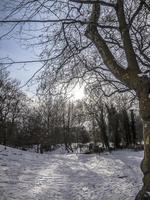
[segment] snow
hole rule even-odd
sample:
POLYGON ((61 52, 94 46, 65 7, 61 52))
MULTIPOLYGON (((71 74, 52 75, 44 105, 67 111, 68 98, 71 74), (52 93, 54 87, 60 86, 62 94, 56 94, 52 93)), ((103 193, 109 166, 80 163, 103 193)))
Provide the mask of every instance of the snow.
POLYGON ((139 73, 138 76, 139 77, 145 77, 150 78, 150 71, 148 69, 147 71, 139 73))
POLYGON ((38 154, 14 149, 9 147, 5 150, 3 146, 0 146, 0 200, 73 200, 134 200, 135 195, 141 187, 142 181, 142 174, 139 167, 144 152, 124 151, 117 151, 107 155, 103 154, 99 155, 93 154, 94 155, 76 154, 60 154, 56 153, 46 154, 38 154))

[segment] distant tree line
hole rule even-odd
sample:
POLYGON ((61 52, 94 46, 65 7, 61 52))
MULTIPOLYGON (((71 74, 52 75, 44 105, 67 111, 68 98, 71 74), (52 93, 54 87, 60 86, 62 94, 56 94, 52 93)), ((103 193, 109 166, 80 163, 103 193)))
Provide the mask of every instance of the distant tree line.
POLYGON ((108 101, 104 96, 97 95, 93 90, 89 92, 87 90, 87 95, 85 99, 76 101, 71 101, 64 95, 56 95, 54 96, 50 94, 36 96, 38 99, 36 103, 32 101, 19 89, 19 83, 15 80, 11 79, 7 71, 1 69, 0 72, 0 142, 1 144, 15 147, 28 148, 34 145, 38 146, 37 151, 43 152, 43 150, 53 150, 59 143, 59 145, 63 144, 68 152, 73 152, 73 143, 80 147, 84 144, 93 144, 95 147, 100 145, 103 149, 107 150, 123 148, 134 148, 142 143, 143 138, 142 135, 142 123, 138 113, 134 110, 127 107, 128 102, 122 103, 124 101, 115 99, 115 104, 112 99, 108 101))

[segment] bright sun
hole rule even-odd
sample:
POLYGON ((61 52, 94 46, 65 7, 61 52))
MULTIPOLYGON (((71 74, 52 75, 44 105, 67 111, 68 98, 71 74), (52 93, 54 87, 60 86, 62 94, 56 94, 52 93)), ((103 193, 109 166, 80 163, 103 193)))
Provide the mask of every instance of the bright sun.
POLYGON ((74 100, 81 100, 84 96, 84 86, 82 86, 78 84, 69 92, 69 96, 71 96, 71 99, 74 100))

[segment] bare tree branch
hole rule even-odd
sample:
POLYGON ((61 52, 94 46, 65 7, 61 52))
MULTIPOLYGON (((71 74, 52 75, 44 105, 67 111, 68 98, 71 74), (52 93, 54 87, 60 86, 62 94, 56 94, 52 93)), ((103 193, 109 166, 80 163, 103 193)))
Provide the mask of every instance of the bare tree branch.
POLYGON ((70 2, 72 2, 84 4, 99 4, 103 6, 111 7, 115 8, 115 4, 103 1, 99 0, 70 0, 70 2))
POLYGON ((121 34, 124 46, 125 53, 127 58, 128 66, 129 69, 131 70, 135 73, 140 73, 139 67, 137 62, 135 53, 133 47, 131 39, 129 32, 128 26, 125 19, 124 8, 123 1, 121 0, 117 0, 117 8, 116 10, 118 18, 120 29, 121 34))
POLYGON ((136 10, 132 16, 129 22, 129 26, 130 28, 134 20, 143 7, 144 3, 144 0, 141 0, 141 1, 138 8, 136 10))
POLYGON ((109 49, 105 41, 99 33, 95 24, 98 22, 100 14, 100 5, 98 4, 94 4, 93 7, 92 13, 91 15, 90 22, 88 25, 85 35, 94 43, 98 50, 105 64, 112 72, 116 78, 121 79, 122 79, 123 82, 127 82, 125 83, 128 84, 129 87, 131 87, 127 79, 128 74, 126 70, 125 70, 123 66, 119 65, 116 61, 116 60, 109 49))

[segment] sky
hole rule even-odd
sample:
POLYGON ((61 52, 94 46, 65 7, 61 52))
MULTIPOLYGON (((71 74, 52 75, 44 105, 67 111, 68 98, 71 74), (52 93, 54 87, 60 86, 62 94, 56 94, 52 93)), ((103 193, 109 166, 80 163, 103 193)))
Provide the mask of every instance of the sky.
MULTIPOLYGON (((34 60, 38 60, 38 57, 35 56, 32 49, 28 49, 22 48, 20 43, 18 41, 11 39, 7 39, 3 40, 0 40, 0 52, 1 58, 6 57, 8 57, 14 60, 15 61, 34 60)), ((23 64, 15 64, 11 65, 8 69, 10 71, 10 75, 13 79, 14 78, 21 82, 21 86, 24 86, 26 83, 32 76, 41 66, 41 64, 39 63, 30 63, 30 64, 23 66, 23 64)), ((84 87, 81 87, 81 85, 77 84, 75 88, 73 88, 73 90, 69 92, 69 96, 71 96, 71 99, 74 100, 82 99, 84 96, 84 87)), ((32 84, 29 83, 29 86, 26 86, 22 88, 25 93, 30 97, 34 99, 36 95, 36 93, 37 83, 35 82, 32 84)))
MULTIPOLYGON (((19 27, 17 28, 5 37, 4 36, 1 40, 1 36, 9 31, 12 24, 0 24, 1 25, 0 34, 0 59, 3 58, 8 57, 12 59, 14 61, 20 61, 33 60, 37 60, 38 58, 35 54, 32 48, 29 49, 25 48, 25 44, 23 47, 23 42, 19 41, 19 39, 15 39, 13 38, 16 37, 20 38, 19 37, 19 27)), ((32 76, 41 66, 41 64, 39 63, 30 63, 30 64, 23 65, 25 64, 14 64, 9 66, 8 71, 10 71, 10 75, 13 79, 14 78, 21 82, 21 86, 25 85, 26 83, 32 76)), ((31 96, 33 92, 34 95, 37 87, 37 84, 32 85, 32 87, 30 83, 30 87, 23 87, 22 89, 31 96)), ((7 16, 5 9, 2 9, 4 4, 8 5, 7 0, 2 0, 4 1, 0 1, 0 17, 1 21, 3 19, 6 14, 7 16)))
MULTIPOLYGON (((34 54, 32 50, 30 49, 26 49, 21 47, 21 45, 18 41, 11 39, 5 39, 1 40, 0 41, 0 58, 8 57, 14 60, 15 61, 20 61, 38 59, 34 54)), ((10 71, 10 76, 13 78, 17 79, 21 84, 22 87, 30 78, 41 66, 41 64, 39 63, 29 63, 31 64, 26 64, 25 66, 22 64, 14 64, 9 66, 8 71, 10 71)), ((34 95, 36 91, 37 85, 38 84, 29 84, 30 88, 26 86, 22 88, 24 91, 30 95, 34 95)))
MULTIPOLYGON (((23 48, 23 43, 19 42, 19 39, 14 39, 10 36, 12 35, 16 36, 17 37, 19 36, 18 32, 20 31, 18 30, 17 30, 14 31, 6 37, 1 39, 0 40, 0 59, 3 58, 8 57, 17 62, 18 61, 34 60, 38 60, 40 59, 36 56, 34 51, 32 47, 29 49, 25 48, 25 44, 23 48), (16 31, 17 35, 18 36, 15 35, 15 31, 16 31)), ((24 86, 33 75, 42 65, 41 63, 29 63, 31 64, 26 64, 25 66, 22 64, 16 64, 10 65, 8 69, 10 71, 10 75, 13 79, 14 78, 21 82, 21 86, 24 86)), ((33 96, 36 94, 37 82, 36 84, 34 80, 34 83, 31 83, 26 86, 22 88, 29 96, 33 96)), ((83 88, 81 88, 78 84, 77 86, 71 93, 72 96, 73 94, 75 98, 73 99, 81 99, 83 96, 83 88)), ((8 27, 10 26, 7 24, 6 24, 2 26, 0 30, 0 36, 9 31, 8 27)), ((3 17, 0 9, 0 19, 3 19, 3 17)), ((36 53, 38 53, 38 49, 36 49, 36 53)), ((4 0, 5 3, 8 0, 4 0)), ((1 1, 0 4, 2 3, 1 1)))

